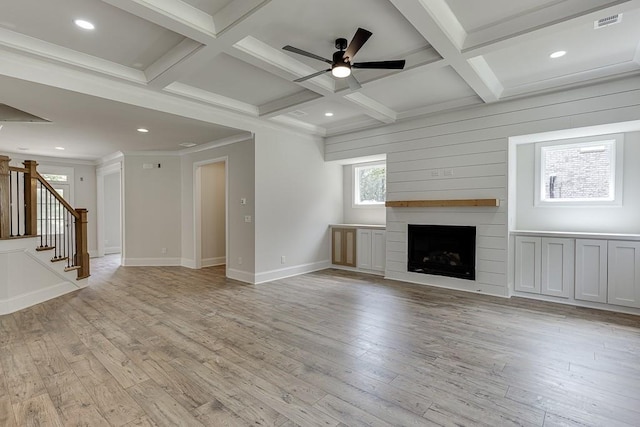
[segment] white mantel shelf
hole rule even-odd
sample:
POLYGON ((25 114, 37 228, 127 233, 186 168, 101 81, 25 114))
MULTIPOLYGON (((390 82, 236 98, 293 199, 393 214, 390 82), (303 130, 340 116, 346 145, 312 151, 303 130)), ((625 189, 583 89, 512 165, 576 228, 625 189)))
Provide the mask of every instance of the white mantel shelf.
POLYGON ((548 231, 524 230, 514 230, 509 233, 515 236, 526 236, 549 237, 567 238, 590 239, 613 240, 617 240, 640 241, 640 234, 605 233, 583 232, 548 231))
POLYGON ((441 200, 420 200, 398 201, 388 201, 385 203, 385 207, 400 208, 423 207, 499 207, 500 203, 500 199, 443 199, 441 200))

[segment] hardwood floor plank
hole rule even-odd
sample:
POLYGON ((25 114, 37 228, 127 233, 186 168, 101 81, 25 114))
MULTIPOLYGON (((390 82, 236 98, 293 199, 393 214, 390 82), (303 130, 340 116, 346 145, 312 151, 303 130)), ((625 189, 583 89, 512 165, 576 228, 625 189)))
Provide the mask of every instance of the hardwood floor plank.
POLYGON ((15 419, 10 397, 7 395, 0 397, 0 426, 7 427, 19 427, 15 419))
POLYGON ((2 363, 7 389, 11 398, 12 403, 18 403, 46 393, 45 387, 37 368, 30 355, 26 344, 22 342, 18 342, 4 347, 2 352, 0 352, 0 363, 2 363))
POLYGON ((64 372, 58 373, 45 377, 44 379, 48 394, 51 399, 54 406, 58 411, 61 420, 64 425, 82 426, 91 427, 109 427, 110 425, 104 417, 102 416, 73 371, 69 370, 64 372))
POLYGON ((177 402, 159 386, 152 381, 152 379, 128 388, 128 392, 131 396, 145 411, 148 417, 160 426, 203 426, 187 409, 183 407, 177 402))
POLYGON ((63 427, 64 425, 60 419, 56 410, 48 394, 45 393, 19 402, 14 404, 13 407, 16 418, 17 425, 24 427, 38 426, 39 427, 63 427))
MULTIPOLYGON (((393 427, 394 425, 385 422, 375 417, 370 414, 355 407, 331 395, 327 395, 315 404, 314 406, 326 412, 336 419, 350 426, 393 427)), ((399 426, 401 424, 395 424, 395 426, 399 426)))

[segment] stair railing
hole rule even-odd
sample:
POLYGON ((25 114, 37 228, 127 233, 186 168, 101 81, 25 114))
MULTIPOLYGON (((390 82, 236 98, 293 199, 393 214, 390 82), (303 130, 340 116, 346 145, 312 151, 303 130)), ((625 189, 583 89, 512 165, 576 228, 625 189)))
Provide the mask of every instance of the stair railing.
POLYGON ((82 279, 90 276, 89 256, 87 246, 87 210, 82 208, 74 209, 37 171, 37 162, 28 160, 24 162, 24 168, 9 166, 10 159, 6 156, 0 156, 0 238, 15 238, 29 236, 39 237, 40 241, 36 251, 52 251, 51 262, 65 262, 65 271, 77 270, 77 278, 82 279))

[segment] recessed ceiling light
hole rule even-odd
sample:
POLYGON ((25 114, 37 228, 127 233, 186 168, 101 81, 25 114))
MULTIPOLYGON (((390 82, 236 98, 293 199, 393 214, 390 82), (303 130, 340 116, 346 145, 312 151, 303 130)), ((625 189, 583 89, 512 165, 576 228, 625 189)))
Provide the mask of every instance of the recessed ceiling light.
POLYGON ((54 148, 57 150, 65 150, 65 148, 63 147, 58 146, 54 148))
POLYGON ((553 59, 556 59, 565 56, 567 52, 562 50, 561 51, 557 51, 550 54, 549 57, 553 59))
POLYGON ((326 112, 324 115, 327 117, 331 117, 334 116, 334 113, 330 112, 326 112))
POLYGON ((77 19, 75 20, 74 21, 75 25, 83 29, 87 30, 91 30, 95 29, 95 28, 94 24, 88 21, 81 19, 77 19))
POLYGON ((137 131, 143 133, 148 133, 149 131, 148 129, 144 128, 138 128, 137 131))

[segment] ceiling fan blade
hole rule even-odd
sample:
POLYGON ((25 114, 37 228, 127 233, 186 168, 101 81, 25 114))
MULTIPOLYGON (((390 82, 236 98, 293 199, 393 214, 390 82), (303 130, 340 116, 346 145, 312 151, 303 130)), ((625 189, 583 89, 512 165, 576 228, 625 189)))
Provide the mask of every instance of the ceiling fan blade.
POLYGON ((302 82, 325 73, 331 71, 331 69, 327 69, 299 78, 294 80, 294 82, 302 82))
POLYGON ((381 61, 363 62, 351 64, 353 68, 372 69, 403 69, 405 65, 406 60, 394 60, 390 61, 381 61))
POLYGON ((371 32, 362 28, 358 28, 354 36, 346 50, 342 58, 348 58, 349 62, 353 62, 353 59, 356 54, 371 36, 372 34, 371 32))
POLYGON ((289 45, 282 47, 282 49, 288 51, 305 56, 311 58, 319 60, 327 63, 332 64, 332 61, 314 54, 294 47, 289 45))
POLYGON ((349 88, 353 91, 361 88, 361 84, 359 82, 352 73, 346 78, 349 88))

